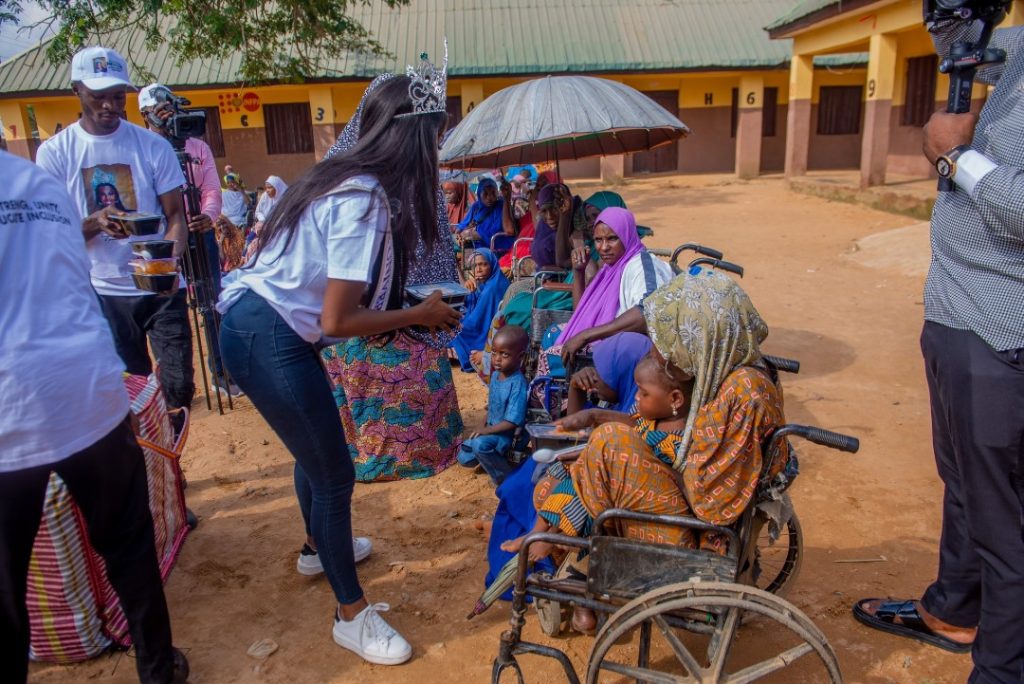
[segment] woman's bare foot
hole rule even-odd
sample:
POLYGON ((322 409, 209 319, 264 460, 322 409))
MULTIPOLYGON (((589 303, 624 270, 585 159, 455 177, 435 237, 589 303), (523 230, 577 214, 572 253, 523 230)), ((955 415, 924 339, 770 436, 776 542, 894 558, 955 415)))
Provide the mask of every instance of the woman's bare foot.
MULTIPOLYGON (((528 555, 530 561, 535 562, 543 559, 549 556, 554 549, 554 545, 547 542, 534 542, 530 544, 528 555)), ((500 547, 501 550, 511 553, 519 553, 522 549, 525 536, 502 543, 500 547)))
POLYGON ((571 621, 571 626, 573 630, 583 634, 591 635, 596 631, 597 623, 596 613, 593 610, 578 606, 575 607, 571 621))
POLYGON ((521 537, 504 542, 500 546, 501 550, 511 553, 518 553, 522 547, 522 542, 525 537, 521 537))

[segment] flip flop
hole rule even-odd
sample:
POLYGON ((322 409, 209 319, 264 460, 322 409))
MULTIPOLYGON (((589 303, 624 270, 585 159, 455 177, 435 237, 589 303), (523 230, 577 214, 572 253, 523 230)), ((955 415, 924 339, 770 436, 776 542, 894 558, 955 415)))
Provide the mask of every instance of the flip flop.
POLYGON ((871 628, 916 640, 953 653, 969 653, 972 649, 972 644, 966 644, 954 641, 932 631, 922 619, 913 600, 886 600, 868 598, 857 602, 852 609, 854 617, 863 624, 871 628), (863 606, 869 602, 883 600, 873 614, 866 611, 863 606), (900 622, 896 622, 897 617, 900 622))

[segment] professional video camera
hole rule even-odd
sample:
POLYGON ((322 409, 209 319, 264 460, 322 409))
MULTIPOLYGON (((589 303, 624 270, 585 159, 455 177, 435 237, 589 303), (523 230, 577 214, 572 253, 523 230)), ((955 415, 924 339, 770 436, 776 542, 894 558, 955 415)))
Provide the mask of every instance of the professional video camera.
MULTIPOLYGON (((978 36, 975 40, 964 39, 954 42, 950 49, 949 54, 943 57, 939 65, 939 71, 950 76, 949 94, 946 111, 950 113, 965 113, 970 111, 974 79, 979 68, 1005 62, 1006 51, 988 48, 994 29, 1007 16, 1013 0, 925 0, 923 4, 924 19, 930 31, 936 32, 948 29, 957 24, 979 24, 978 36)), ((938 184, 939 191, 952 191, 956 186, 949 177, 941 177, 938 184)))
MULTIPOLYGON (((219 264, 211 264, 205 238, 190 233, 183 260, 189 306, 191 311, 203 385, 208 409, 212 410, 211 385, 221 383, 230 387, 230 380, 224 368, 211 368, 210 383, 207 377, 207 365, 202 338, 206 337, 206 348, 212 355, 219 346, 220 316, 216 309, 217 293, 215 269, 219 269, 219 264)), ((189 100, 176 95, 163 85, 153 84, 140 91, 140 103, 144 103, 143 115, 151 128, 161 133, 171 142, 186 180, 182 193, 187 218, 198 217, 201 213, 201 192, 196 185, 194 173, 195 161, 186 149, 186 141, 191 138, 198 138, 204 135, 206 128, 205 112, 185 109, 191 104, 189 100), (160 116, 169 109, 171 116, 160 116)), ((216 391, 218 412, 223 413, 224 409, 220 391, 216 391)), ((228 408, 234 408, 230 393, 226 393, 228 408)))
POLYGON ((204 111, 186 109, 191 103, 188 99, 175 95, 167 88, 162 85, 151 89, 150 93, 157 102, 157 106, 145 114, 147 121, 151 127, 163 130, 171 141, 175 149, 183 149, 185 139, 191 138, 202 137, 206 130, 206 115, 204 111), (165 119, 157 115, 156 110, 160 105, 166 103, 172 113, 170 117, 165 119))

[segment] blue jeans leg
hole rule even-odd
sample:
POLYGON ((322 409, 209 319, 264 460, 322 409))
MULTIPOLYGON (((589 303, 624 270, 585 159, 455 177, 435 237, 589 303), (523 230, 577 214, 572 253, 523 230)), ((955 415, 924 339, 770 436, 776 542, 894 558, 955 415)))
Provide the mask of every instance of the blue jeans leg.
POLYGON ((486 435, 470 440, 472 451, 480 464, 496 484, 500 484, 513 468, 507 457, 511 444, 511 438, 503 435, 486 435))
POLYGON ((354 563, 351 524, 351 500, 355 479, 354 467, 348 452, 340 419, 327 378, 314 346, 300 338, 264 299, 248 291, 224 316, 221 334, 222 357, 228 371, 295 458, 304 479, 297 478, 297 494, 328 579, 339 603, 352 604, 363 598, 354 563))

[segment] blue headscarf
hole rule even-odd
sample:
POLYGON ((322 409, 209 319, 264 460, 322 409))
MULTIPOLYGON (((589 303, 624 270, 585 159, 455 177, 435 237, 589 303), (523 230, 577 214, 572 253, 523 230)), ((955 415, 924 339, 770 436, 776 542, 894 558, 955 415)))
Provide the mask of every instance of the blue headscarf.
POLYGON ((480 256, 487 260, 491 268, 491 273, 488 279, 467 297, 465 314, 462 321, 462 331, 453 341, 452 346, 459 358, 463 370, 468 372, 473 370, 469 357, 471 351, 484 350, 492 321, 509 286, 509 281, 500 269, 497 258, 490 249, 481 248, 474 251, 473 260, 480 256))
POLYGON ((596 346, 593 354, 595 369, 602 381, 616 392, 618 404, 611 409, 628 413, 633 406, 638 389, 634 377, 636 367, 642 358, 647 355, 653 344, 647 336, 631 332, 623 332, 608 338, 596 346))
POLYGON ((492 178, 484 178, 479 182, 477 190, 477 200, 472 206, 464 219, 458 226, 459 230, 466 230, 472 221, 476 223, 476 232, 480 235, 481 241, 485 246, 489 246, 493 236, 502 232, 502 221, 504 201, 500 196, 492 207, 487 207, 481 198, 485 190, 490 187, 497 190, 497 184, 492 178))

